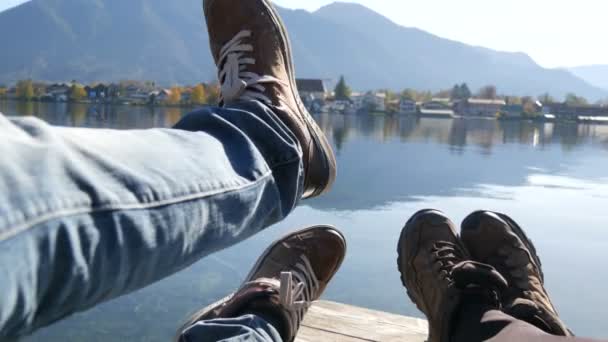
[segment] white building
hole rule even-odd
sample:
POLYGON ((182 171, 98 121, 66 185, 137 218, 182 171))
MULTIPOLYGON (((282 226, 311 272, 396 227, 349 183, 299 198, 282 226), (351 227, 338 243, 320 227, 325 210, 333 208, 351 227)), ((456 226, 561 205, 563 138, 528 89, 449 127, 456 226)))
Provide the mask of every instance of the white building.
POLYGON ((368 92, 363 96, 362 103, 362 107, 371 111, 377 111, 382 112, 386 111, 386 93, 378 93, 368 92))

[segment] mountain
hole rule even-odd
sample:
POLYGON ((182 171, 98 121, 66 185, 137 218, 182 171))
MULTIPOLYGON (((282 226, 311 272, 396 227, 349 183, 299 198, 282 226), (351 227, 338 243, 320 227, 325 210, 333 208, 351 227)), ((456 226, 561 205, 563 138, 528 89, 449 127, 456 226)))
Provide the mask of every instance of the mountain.
POLYGON ((34 0, 0 14, 0 31, 12 33, 0 35, 0 44, 3 48, 0 66, 0 82, 8 82, 28 77, 46 80, 68 80, 75 79, 81 81, 130 79, 157 80, 167 82, 191 82, 201 79, 211 79, 214 74, 214 67, 207 48, 207 37, 201 17, 200 0, 179 0, 179 6, 173 1, 153 0, 34 0))
POLYGON ((587 66, 583 66, 568 68, 569 71, 580 78, 593 85, 608 91, 608 65, 591 65, 587 66))
MULTIPOLYGON (((0 36, 0 45, 3 49, 0 66, 0 83, 11 83, 19 79, 30 78, 47 80, 112 81, 123 79, 138 79, 155 80, 164 84, 208 81, 214 78, 215 72, 210 53, 199 0, 33 0, 0 14, 0 32, 11 32, 0 36)), ((301 10, 279 9, 290 33, 298 77, 334 79, 343 74, 352 87, 358 90, 383 88, 402 89, 407 87, 436 90, 447 88, 456 83, 467 82, 473 90, 487 84, 496 84, 502 93, 537 95, 546 91, 558 97, 570 91, 594 99, 608 96, 608 92, 590 85, 567 71, 543 69, 524 53, 508 53, 472 46, 441 38, 420 30, 397 25, 379 14, 360 5, 336 2, 312 13, 301 10)))

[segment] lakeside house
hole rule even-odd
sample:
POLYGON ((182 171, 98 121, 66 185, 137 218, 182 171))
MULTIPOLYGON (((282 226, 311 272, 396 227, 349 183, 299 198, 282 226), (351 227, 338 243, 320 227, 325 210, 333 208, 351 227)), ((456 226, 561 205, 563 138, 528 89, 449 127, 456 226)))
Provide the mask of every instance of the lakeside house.
POLYGON ((472 116, 491 117, 495 117, 507 103, 501 99, 482 99, 468 98, 470 99, 458 101, 454 103, 454 109, 456 113, 462 116, 472 116))
POLYGON ((92 99, 90 100, 104 99, 109 96, 109 86, 102 83, 101 83, 91 86, 85 86, 84 88, 87 94, 87 98, 92 99))
POLYGON ((302 98, 310 99, 314 101, 319 100, 324 101, 328 98, 328 93, 327 89, 323 80, 319 79, 296 79, 297 88, 302 98))
POLYGON ((422 103, 420 106, 419 115, 427 117, 443 117, 441 118, 450 117, 454 117, 454 112, 451 103, 448 101, 444 101, 435 99, 430 101, 422 103))
POLYGON ((399 103, 399 113, 404 114, 416 114, 417 112, 417 105, 416 101, 404 99, 402 99, 399 103))
POLYGON ((54 83, 47 87, 45 94, 41 97, 48 101, 63 102, 67 102, 72 85, 71 83, 54 83))
POLYGON ((368 92, 364 94, 361 100, 362 104, 362 108, 372 111, 382 112, 386 112, 386 93, 368 92))
POLYGON ((167 89, 159 89, 161 90, 156 90, 149 93, 148 98, 148 103, 153 104, 157 104, 165 102, 168 100, 171 94, 171 90, 167 89))
POLYGON ((319 79, 296 79, 296 85, 302 101, 306 108, 313 112, 322 112, 325 105, 325 102, 329 96, 328 91, 325 84, 323 80, 319 79))
POLYGON ((567 104, 561 103, 552 103, 544 106, 546 112, 560 118, 571 119, 577 119, 580 117, 608 117, 608 106, 593 105, 589 105, 573 106, 567 104))

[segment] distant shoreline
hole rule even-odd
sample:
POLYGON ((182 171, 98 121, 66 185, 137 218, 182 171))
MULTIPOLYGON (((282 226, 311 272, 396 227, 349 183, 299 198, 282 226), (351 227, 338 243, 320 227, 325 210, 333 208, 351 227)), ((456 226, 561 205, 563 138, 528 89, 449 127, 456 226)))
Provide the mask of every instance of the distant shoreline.
POLYGON ((6 98, 0 98, 0 101, 8 101, 18 103, 37 103, 61 105, 89 105, 112 106, 140 107, 161 108, 194 108, 212 105, 207 103, 201 104, 188 103, 186 104, 174 104, 152 103, 146 103, 123 101, 92 101, 88 100, 72 101, 74 100, 66 101, 45 101, 37 99, 26 100, 8 97, 6 98))

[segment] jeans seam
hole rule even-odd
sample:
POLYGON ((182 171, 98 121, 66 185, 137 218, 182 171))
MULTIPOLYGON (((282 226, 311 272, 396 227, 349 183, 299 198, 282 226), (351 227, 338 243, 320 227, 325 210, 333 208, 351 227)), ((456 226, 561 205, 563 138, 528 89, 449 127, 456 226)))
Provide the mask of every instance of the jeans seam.
POLYGON ((297 156, 292 159, 280 162, 276 162, 271 165, 269 165, 269 169, 272 170, 273 170, 278 167, 280 167, 294 163, 299 162, 302 158, 301 156, 297 156))
POLYGON ((56 210, 39 216, 33 219, 27 220, 10 228, 3 232, 0 232, 0 243, 8 240, 44 222, 63 217, 75 216, 85 214, 90 214, 113 211, 128 210, 145 210, 198 200, 218 195, 226 194, 256 186, 260 183, 273 176, 272 171, 269 171, 254 181, 249 183, 222 189, 217 189, 209 191, 191 193, 191 194, 145 203, 140 202, 132 204, 124 204, 116 203, 108 204, 96 207, 87 206, 56 210))

